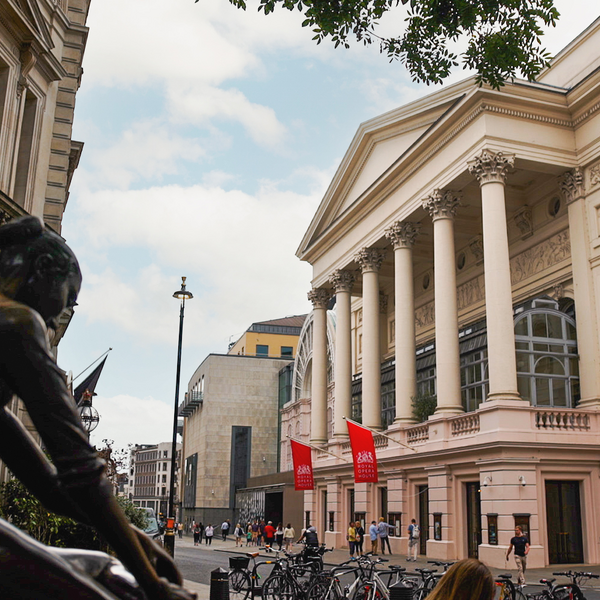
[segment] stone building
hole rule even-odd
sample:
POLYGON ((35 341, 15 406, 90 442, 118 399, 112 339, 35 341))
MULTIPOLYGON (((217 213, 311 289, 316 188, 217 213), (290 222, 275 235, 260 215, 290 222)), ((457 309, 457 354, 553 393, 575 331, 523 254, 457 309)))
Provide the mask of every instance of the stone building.
MULTIPOLYGON (((83 58, 88 32, 86 22, 90 0, 20 0, 0 2, 0 225, 15 217, 31 214, 43 220, 47 226, 60 234, 63 213, 67 203, 70 184, 84 144, 71 138, 76 94, 81 83, 83 58)), ((16 397, 9 408, 22 420, 33 435, 37 435, 23 406, 16 397)), ((73 312, 69 310, 62 315, 58 331, 52 335, 52 345, 56 347, 67 327, 73 312)), ((10 476, 0 461, 0 482, 10 476)))
POLYGON ((350 416, 390 437, 376 436, 379 483, 354 484, 351 464, 323 452, 314 453, 316 490, 305 493, 305 512, 332 545, 344 544, 344 526, 351 518, 371 520, 383 515, 396 526, 391 546, 396 553, 407 552, 407 526, 414 517, 422 524, 421 552, 430 558, 453 559, 474 556, 500 568, 515 524, 523 525, 531 541, 529 564, 533 567, 556 563, 600 562, 600 335, 600 18, 559 53, 535 82, 515 80, 497 91, 468 79, 368 121, 359 128, 299 247, 298 256, 313 265, 311 364, 295 374, 299 394, 285 410, 310 400, 310 409, 297 407, 311 423, 301 434, 342 458, 351 458, 344 416, 350 416), (414 419, 413 401, 436 396, 436 413, 420 423, 414 419), (335 340, 328 342, 327 305, 332 294, 336 299, 335 340))

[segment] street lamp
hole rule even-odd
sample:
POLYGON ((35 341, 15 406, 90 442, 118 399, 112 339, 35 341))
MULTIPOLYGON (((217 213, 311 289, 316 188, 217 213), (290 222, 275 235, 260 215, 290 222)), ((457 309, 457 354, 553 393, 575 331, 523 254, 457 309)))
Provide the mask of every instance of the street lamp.
POLYGON ((92 398, 93 394, 87 388, 83 394, 80 406, 78 407, 78 411, 85 430, 87 433, 89 439, 89 434, 98 427, 99 419, 99 415, 96 409, 92 405, 92 398))
POLYGON ((171 459, 170 485, 167 521, 168 526, 165 534, 164 541, 165 549, 174 557, 175 535, 172 527, 175 517, 174 504, 175 482, 176 458, 176 449, 178 422, 178 412, 181 360, 182 348, 183 325, 185 301, 193 298, 192 293, 186 290, 186 277, 182 277, 181 289, 176 291, 172 296, 180 301, 180 314, 176 380, 174 407, 173 428, 171 459))

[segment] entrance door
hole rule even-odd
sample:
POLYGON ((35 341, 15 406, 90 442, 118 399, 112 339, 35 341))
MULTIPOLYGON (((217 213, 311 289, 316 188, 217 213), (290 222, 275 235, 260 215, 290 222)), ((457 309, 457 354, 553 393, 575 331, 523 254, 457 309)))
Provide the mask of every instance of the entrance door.
POLYGON ((272 521, 274 526, 283 521, 283 491, 278 491, 276 492, 270 492, 265 494, 265 521, 272 521))
POLYGON ((482 543, 481 524, 481 510, 480 487, 479 482, 468 482, 466 485, 466 492, 467 526, 468 558, 478 558, 478 546, 482 543))
POLYGON ((419 501, 419 521, 418 521, 420 529, 419 548, 419 552, 422 556, 427 554, 427 547, 426 543, 429 538, 429 510, 428 485, 418 485, 419 501))
POLYGON ((583 563, 583 552, 580 494, 580 483, 576 481, 546 481, 546 502, 549 556, 549 562, 557 564, 572 563, 583 563))

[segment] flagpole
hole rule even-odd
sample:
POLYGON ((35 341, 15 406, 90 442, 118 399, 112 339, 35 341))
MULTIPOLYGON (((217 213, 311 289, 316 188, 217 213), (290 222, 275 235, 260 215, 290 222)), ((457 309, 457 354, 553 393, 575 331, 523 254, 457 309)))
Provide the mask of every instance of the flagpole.
POLYGON ((75 377, 72 379, 72 383, 73 382, 77 379, 90 368, 97 362, 103 358, 105 356, 111 351, 112 351, 112 348, 110 348, 105 352, 100 356, 100 357, 95 360, 87 367, 80 373, 75 377))
POLYGON ((324 452, 336 458, 348 463, 351 462, 346 459, 320 447, 316 446, 288 435, 286 437, 291 440, 309 447, 318 451, 324 452))
POLYGON ((342 418, 346 421, 351 422, 360 427, 366 429, 376 435, 378 435, 407 448, 417 453, 418 451, 415 449, 382 433, 366 426, 344 416, 342 418))

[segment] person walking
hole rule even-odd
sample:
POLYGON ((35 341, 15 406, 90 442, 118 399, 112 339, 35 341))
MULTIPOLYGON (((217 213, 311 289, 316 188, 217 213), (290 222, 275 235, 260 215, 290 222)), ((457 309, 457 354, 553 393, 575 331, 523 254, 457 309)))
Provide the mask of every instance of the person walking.
POLYGON ((200 536, 201 534, 199 524, 196 523, 193 529, 193 534, 194 546, 198 546, 200 542, 200 536))
POLYGON ((284 534, 284 530, 281 522, 277 524, 277 528, 275 532, 275 540, 278 545, 278 549, 281 551, 283 546, 284 534))
POLYGON ((381 554, 385 556, 385 547, 387 542, 388 549, 390 556, 392 553, 389 540, 389 530, 394 528, 385 521, 383 517, 380 517, 379 522, 377 526, 378 535, 380 540, 381 548, 381 554))
POLYGON ((259 524, 257 520, 254 520, 254 521, 251 527, 252 527, 252 545, 254 546, 258 546, 259 544, 259 524))
POLYGON ((180 523, 178 525, 178 534, 180 539, 182 539, 183 535, 183 525, 184 524, 180 523))
POLYGON ((214 529, 210 523, 206 528, 205 527, 204 534, 206 541, 206 545, 212 545, 212 539, 214 535, 214 529))
POLYGON ((284 537, 285 549, 288 553, 292 551, 293 543, 295 536, 295 531, 289 522, 284 530, 284 537))
POLYGON ((413 518, 410 525, 408 527, 408 554, 407 561, 412 561, 416 562, 418 553, 418 546, 420 534, 420 529, 416 522, 417 521, 413 518))
POLYGON ((244 531, 240 523, 237 523, 237 524, 234 530, 234 534, 236 543, 236 547, 241 546, 243 545, 242 539, 244 536, 244 531))
POLYGON ((525 574, 527 561, 527 557, 530 547, 529 541, 520 526, 515 526, 515 536, 511 538, 509 547, 506 554, 507 562, 514 547, 515 560, 518 571, 518 579, 517 583, 520 585, 525 585, 525 574))
POLYGON ((347 540, 349 544, 349 549, 350 557, 353 559, 356 548, 356 533, 355 522, 351 521, 348 528, 347 533, 347 540))
POLYGON ((363 556, 363 548, 365 531, 360 521, 356 521, 355 525, 356 533, 356 549, 358 556, 363 556))
POLYGON ((252 524, 248 522, 246 530, 246 547, 248 547, 252 542, 252 524))
POLYGON ((272 521, 268 521, 268 522, 264 529, 264 543, 266 547, 272 548, 274 543, 274 538, 276 529, 273 526, 272 521))
POLYGON ((377 557, 378 543, 378 536, 377 525, 376 521, 372 521, 369 529, 369 533, 371 544, 371 554, 377 557))
POLYGON ((226 541, 229 529, 229 523, 227 520, 222 523, 221 528, 222 537, 222 541, 226 541))

